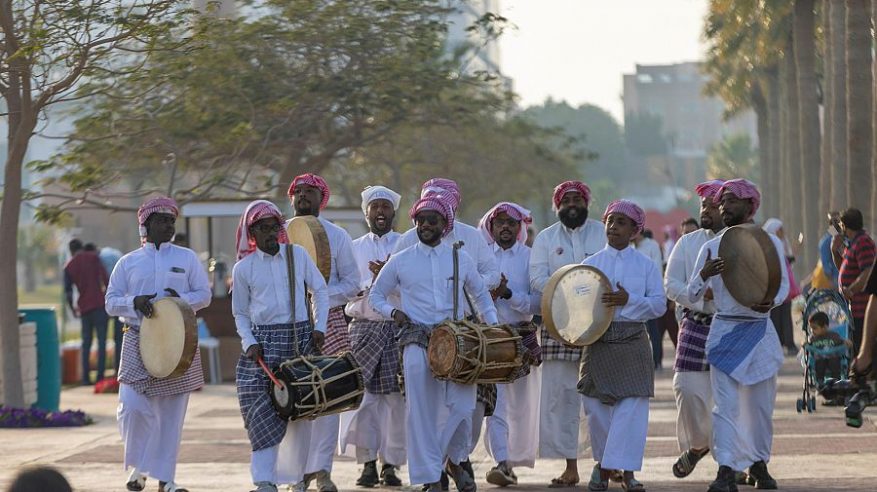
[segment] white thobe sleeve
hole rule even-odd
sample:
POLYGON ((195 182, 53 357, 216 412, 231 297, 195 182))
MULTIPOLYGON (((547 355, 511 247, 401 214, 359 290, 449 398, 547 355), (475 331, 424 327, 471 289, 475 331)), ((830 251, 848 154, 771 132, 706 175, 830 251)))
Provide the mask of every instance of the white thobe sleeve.
POLYGON ((359 292, 360 287, 361 277, 352 248, 352 240, 344 233, 344 239, 340 241, 339 250, 336 254, 336 275, 339 281, 328 287, 328 294, 329 302, 334 306, 343 306, 359 292))
POLYGON ((536 238, 530 253, 529 272, 531 290, 537 293, 541 293, 550 277, 548 254, 548 246, 545 234, 540 233, 536 238))
MULTIPOLYGON (((328 287, 322 274, 310 257, 303 248, 296 246, 294 250, 299 250, 303 253, 299 256, 303 261, 304 278, 307 283, 308 290, 311 294, 311 301, 315 310, 314 330, 325 333, 327 328, 329 302, 328 287)), ((295 321, 295 313, 293 313, 293 321, 295 321)), ((357 277, 360 275, 357 270, 357 277)))
POLYGON ((662 284, 660 271, 652 261, 649 261, 646 273, 645 286, 645 290, 644 294, 627 292, 629 296, 627 304, 621 309, 621 316, 628 319, 641 320, 649 320, 657 318, 661 316, 666 312, 667 304, 662 284))
POLYGON ((697 311, 703 311, 703 301, 699 301, 695 303, 688 302, 686 291, 689 279, 685 274, 686 255, 688 254, 687 245, 687 241, 680 239, 676 244, 670 253, 666 269, 664 283, 664 287, 667 298, 687 308, 697 311))
POLYGON ((241 261, 238 261, 233 268, 233 275, 232 311, 237 332, 241 339, 242 348, 245 353, 250 346, 258 344, 253 334, 252 329, 253 324, 250 315, 250 284, 241 261))
POLYGON ((788 269, 786 264, 787 260, 784 254, 784 246, 776 236, 770 236, 776 248, 780 263, 781 277, 781 284, 773 302, 773 306, 777 306, 784 303, 789 293, 790 287, 790 280, 788 274, 788 269))
POLYGON ((140 314, 134 309, 133 300, 135 296, 131 295, 126 295, 129 290, 127 279, 127 269, 125 261, 119 261, 113 270, 105 295, 105 308, 108 315, 116 317, 124 317, 127 319, 134 319, 138 318, 140 314))
POLYGON ((473 248, 474 257, 477 263, 477 270, 483 280, 485 287, 489 290, 498 286, 501 278, 498 264, 495 255, 483 237, 478 234, 473 239, 476 243, 473 248))
POLYGON ((706 258, 708 253, 709 243, 706 243, 701 247, 685 292, 685 295, 689 303, 693 304, 702 300, 704 294, 709 287, 711 279, 703 280, 700 273, 705 264, 706 258))
POLYGON ((482 277, 477 271, 473 262, 469 256, 465 254, 460 254, 461 268, 465 273, 464 282, 465 291, 474 296, 474 302, 478 312, 486 323, 495 325, 498 324, 498 320, 496 308, 489 292, 486 288, 482 277))
POLYGON ((388 297, 398 284, 399 280, 398 275, 398 256, 392 255, 388 261, 381 269, 370 291, 368 300, 372 307, 383 316, 388 319, 392 318, 392 313, 394 309, 393 305, 388 301, 388 297))
POLYGON ((212 296, 206 271, 192 250, 186 250, 190 258, 188 274, 188 283, 190 290, 186 292, 178 292, 180 298, 187 302, 195 312, 209 306, 212 296))

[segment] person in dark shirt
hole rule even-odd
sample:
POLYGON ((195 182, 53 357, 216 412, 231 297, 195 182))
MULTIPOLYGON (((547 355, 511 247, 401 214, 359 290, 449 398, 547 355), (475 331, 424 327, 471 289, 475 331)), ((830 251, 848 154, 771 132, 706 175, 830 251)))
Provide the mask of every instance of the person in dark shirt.
POLYGON ((840 347, 852 348, 852 342, 842 337, 836 332, 829 330, 829 318, 825 312, 815 312, 809 317, 808 324, 812 333, 805 345, 805 351, 808 347, 813 350, 808 350, 814 358, 817 385, 821 385, 827 377, 838 379, 841 377, 841 361, 843 353, 838 350, 831 350, 840 347))
POLYGON ((98 344, 98 354, 97 381, 102 380, 106 366, 106 346, 108 319, 104 306, 104 296, 108 280, 108 275, 95 249, 85 250, 80 239, 74 239, 68 244, 71 256, 64 268, 64 281, 66 300, 75 317, 81 318, 82 336, 81 358, 82 364, 82 385, 90 385, 90 353, 93 336, 96 332, 98 344), (80 295, 75 306, 73 300, 73 289, 74 285, 80 295))

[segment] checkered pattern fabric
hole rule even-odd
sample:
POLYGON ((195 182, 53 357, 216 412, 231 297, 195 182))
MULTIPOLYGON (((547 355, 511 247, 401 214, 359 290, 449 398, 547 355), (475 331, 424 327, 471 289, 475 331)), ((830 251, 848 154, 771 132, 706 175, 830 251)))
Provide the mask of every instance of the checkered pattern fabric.
MULTIPOLYGON (((253 451, 271 447, 280 443, 285 434, 287 422, 278 416, 269 396, 270 380, 258 363, 241 354, 236 367, 236 375, 237 393, 242 416, 253 451)), ((282 324, 255 326, 253 333, 262 350, 264 363, 272 370, 278 368, 281 363, 300 355, 312 354, 312 326, 306 321, 294 324, 282 324)))
POLYGON ((598 399, 604 404, 613 405, 623 398, 634 397, 654 397, 654 365, 651 344, 647 335, 645 323, 623 322, 614 321, 604 335, 592 345, 585 347, 580 380, 577 386, 579 392, 583 395, 598 399))
POLYGON ((354 320, 350 325, 349 337, 353 356, 361 368, 366 390, 374 394, 387 394, 400 392, 398 377, 400 370, 399 357, 399 348, 395 338, 395 322, 387 320, 354 320))
POLYGON ((485 404, 485 412, 484 416, 492 416, 496 408, 497 392, 496 384, 477 384, 476 401, 485 404))
POLYGON ((330 308, 327 321, 327 328, 324 345, 321 351, 323 355, 338 355, 351 350, 347 322, 344 313, 344 306, 330 308))
POLYGON ((541 329, 541 350, 543 360, 554 360, 578 362, 582 359, 582 348, 568 346, 554 339, 550 336, 546 327, 542 324, 541 329))
POLYGON ((194 359, 188 370, 181 376, 174 378, 156 378, 149 374, 144 365, 140 353, 139 327, 128 327, 123 336, 120 367, 118 381, 131 387, 136 391, 148 397, 174 396, 191 392, 201 388, 204 384, 203 373, 200 356, 200 350, 196 350, 194 359))
POLYGON ((710 321, 709 316, 705 319, 695 314, 704 314, 687 311, 681 323, 678 338, 674 370, 678 372, 698 372, 709 371, 709 365, 705 353, 705 345, 711 327, 704 321, 710 321))

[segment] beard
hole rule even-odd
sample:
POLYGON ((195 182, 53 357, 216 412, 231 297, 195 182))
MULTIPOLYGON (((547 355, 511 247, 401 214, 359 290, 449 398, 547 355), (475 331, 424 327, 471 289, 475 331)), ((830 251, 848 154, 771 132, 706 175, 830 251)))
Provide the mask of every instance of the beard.
POLYGON ((559 210, 557 214, 559 219, 562 224, 571 229, 575 229, 583 225, 588 220, 588 209, 584 207, 574 207, 567 207, 559 210))

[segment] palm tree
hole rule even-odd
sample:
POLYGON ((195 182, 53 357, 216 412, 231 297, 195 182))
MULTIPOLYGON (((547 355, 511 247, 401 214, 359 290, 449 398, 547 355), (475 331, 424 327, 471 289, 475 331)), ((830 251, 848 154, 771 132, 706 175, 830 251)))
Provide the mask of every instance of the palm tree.
POLYGON ((869 0, 846 0, 846 30, 847 110, 848 148, 847 196, 846 205, 870 212, 871 187, 872 141, 873 137, 871 124, 873 91, 872 62, 871 52, 872 40, 871 33, 869 0))
POLYGON ((815 8, 814 0, 796 0, 794 8, 793 37, 796 69, 799 118, 800 179, 793 182, 801 195, 800 205, 802 212, 801 216, 804 236, 804 248, 801 252, 805 265, 815 264, 817 244, 819 240, 821 226, 819 205, 820 151, 821 141, 819 115, 818 86, 816 77, 815 8))
POLYGON ((848 164, 847 155, 847 133, 846 64, 846 7, 843 1, 828 1, 829 11, 831 58, 831 65, 828 75, 831 79, 832 87, 831 98, 829 102, 831 123, 830 128, 831 156, 830 163, 831 180, 830 201, 830 210, 839 210, 844 208, 847 194, 846 189, 848 164))
POLYGON ((831 35, 831 29, 829 13, 829 2, 824 2, 820 11, 820 16, 822 31, 821 47, 822 57, 822 88, 821 103, 823 108, 822 131, 819 184, 819 210, 822 215, 830 209, 831 175, 831 133, 832 115, 830 102, 833 91, 831 72, 832 56, 830 39, 831 35))

